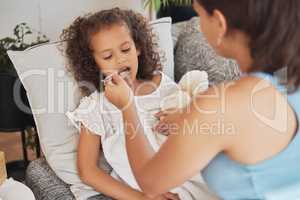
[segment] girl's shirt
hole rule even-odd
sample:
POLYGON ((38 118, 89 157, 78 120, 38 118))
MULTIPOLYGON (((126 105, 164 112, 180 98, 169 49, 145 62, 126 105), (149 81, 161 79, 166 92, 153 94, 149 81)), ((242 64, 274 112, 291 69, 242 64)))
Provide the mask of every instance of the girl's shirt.
MULTIPOLYGON (((71 112, 67 112, 66 114, 73 124, 79 129, 81 124, 88 128, 93 133, 101 136, 101 142, 104 155, 107 161, 113 169, 112 176, 125 182, 134 188, 139 188, 130 167, 127 155, 125 143, 125 135, 122 114, 114 105, 110 103, 103 93, 96 91, 90 95, 82 99, 77 109, 71 112)), ((159 86, 152 93, 142 96, 135 96, 135 100, 140 120, 144 128, 144 132, 152 146, 157 151, 159 147, 153 136, 153 131, 151 130, 156 120, 154 116, 160 109, 160 105, 163 98, 175 92, 178 88, 176 83, 165 74, 161 73, 161 80, 159 86)))
MULTIPOLYGON (((125 135, 122 113, 112 104, 107 100, 104 94, 96 91, 89 96, 82 99, 78 108, 72 112, 67 112, 67 116, 79 130, 81 123, 92 132, 97 135, 101 136, 101 142, 104 156, 112 168, 112 176, 133 188, 141 190, 140 189, 134 176, 130 166, 126 150, 125 135)), ((161 144, 161 137, 158 137, 158 133, 153 133, 152 129, 158 120, 153 115, 159 111, 160 111, 161 105, 169 98, 164 98, 178 91, 179 87, 174 81, 162 73, 160 83, 155 91, 147 95, 134 97, 140 121, 144 129, 144 133, 154 150, 158 151, 161 144)), ((200 174, 199 173, 180 186, 173 189, 170 191, 179 195, 180 199, 185 200, 197 200, 199 199, 214 200, 218 199, 209 191, 200 174)))

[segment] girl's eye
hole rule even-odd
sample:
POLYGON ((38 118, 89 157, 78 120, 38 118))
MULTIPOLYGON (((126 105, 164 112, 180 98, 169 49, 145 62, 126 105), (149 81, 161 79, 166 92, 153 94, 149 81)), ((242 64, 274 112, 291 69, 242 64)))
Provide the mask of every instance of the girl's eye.
POLYGON ((110 56, 107 56, 102 59, 107 60, 108 60, 112 58, 112 55, 108 55, 110 56))
POLYGON ((122 52, 129 52, 130 50, 130 48, 126 48, 128 49, 123 49, 122 52))

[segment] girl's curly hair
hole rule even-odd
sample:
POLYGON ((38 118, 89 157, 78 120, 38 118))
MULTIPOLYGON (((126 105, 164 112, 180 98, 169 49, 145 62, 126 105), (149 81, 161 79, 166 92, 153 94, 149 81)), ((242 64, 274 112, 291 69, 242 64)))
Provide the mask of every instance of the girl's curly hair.
POLYGON ((61 41, 65 41, 64 52, 68 62, 67 66, 68 70, 72 73, 76 81, 79 82, 79 87, 84 94, 89 94, 96 89, 100 91, 101 72, 94 59, 90 45, 91 37, 96 33, 115 24, 126 25, 136 46, 141 51, 138 60, 138 66, 137 79, 151 80, 155 70, 161 70, 161 65, 156 38, 152 32, 152 30, 143 16, 131 10, 124 10, 117 8, 112 9, 106 10, 76 18, 74 22, 66 29, 64 29, 60 37, 61 41), (91 83, 93 88, 87 87, 91 83))

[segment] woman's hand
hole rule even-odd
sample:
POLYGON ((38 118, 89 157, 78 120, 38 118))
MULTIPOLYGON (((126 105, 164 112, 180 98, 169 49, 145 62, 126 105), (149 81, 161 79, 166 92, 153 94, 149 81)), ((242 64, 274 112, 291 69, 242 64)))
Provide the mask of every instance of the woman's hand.
POLYGON ((154 197, 152 198, 145 195, 144 194, 140 200, 180 200, 179 196, 176 194, 169 192, 164 194, 163 194, 156 197, 154 197))
POLYGON ((170 200, 180 200, 179 196, 178 195, 178 194, 173 193, 169 192, 162 195, 162 196, 167 199, 170 200))
POLYGON ((104 92, 107 99, 114 105, 118 108, 118 109, 123 110, 127 108, 133 103, 134 99, 134 95, 132 90, 128 84, 121 76, 116 73, 117 74, 112 75, 112 80, 105 84, 105 92, 104 92))

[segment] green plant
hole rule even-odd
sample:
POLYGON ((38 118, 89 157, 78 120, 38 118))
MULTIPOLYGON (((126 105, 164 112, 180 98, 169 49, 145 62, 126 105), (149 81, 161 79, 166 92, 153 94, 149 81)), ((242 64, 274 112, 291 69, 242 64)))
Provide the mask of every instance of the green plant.
POLYGON ((38 32, 36 37, 34 41, 29 43, 25 41, 27 37, 33 34, 33 33, 30 27, 25 23, 21 23, 17 25, 16 25, 14 29, 14 37, 6 37, 2 39, 0 39, 0 71, 10 71, 14 69, 13 65, 10 60, 6 52, 9 50, 13 50, 17 51, 17 50, 21 51, 24 50, 29 47, 39 44, 44 43, 49 41, 49 39, 44 35, 39 32, 38 32))
MULTIPOLYGON (((1 73, 5 72, 12 73, 16 73, 14 67, 7 54, 7 50, 21 51, 33 46, 44 43, 48 42, 49 40, 47 37, 39 32, 33 33, 32 29, 25 23, 21 23, 17 25, 16 25, 13 31, 13 37, 7 37, 0 39, 0 71, 1 73)), ((26 135, 25 147, 27 147, 33 150, 35 149, 37 138, 37 133, 35 129, 29 126, 28 126, 25 131, 26 135)), ((5 94, 1 94, 5 99, 5 94)))
POLYGON ((153 10, 157 11, 159 10, 161 6, 167 6, 168 4, 179 5, 177 6, 184 5, 191 5, 192 1, 193 0, 144 0, 144 6, 146 7, 150 7, 150 9, 155 9, 153 10))
POLYGON ((36 137, 38 137, 38 135, 35 128, 31 127, 32 126, 27 126, 25 130, 26 136, 25 146, 32 150, 35 150, 36 146, 36 141, 37 143, 36 137))

